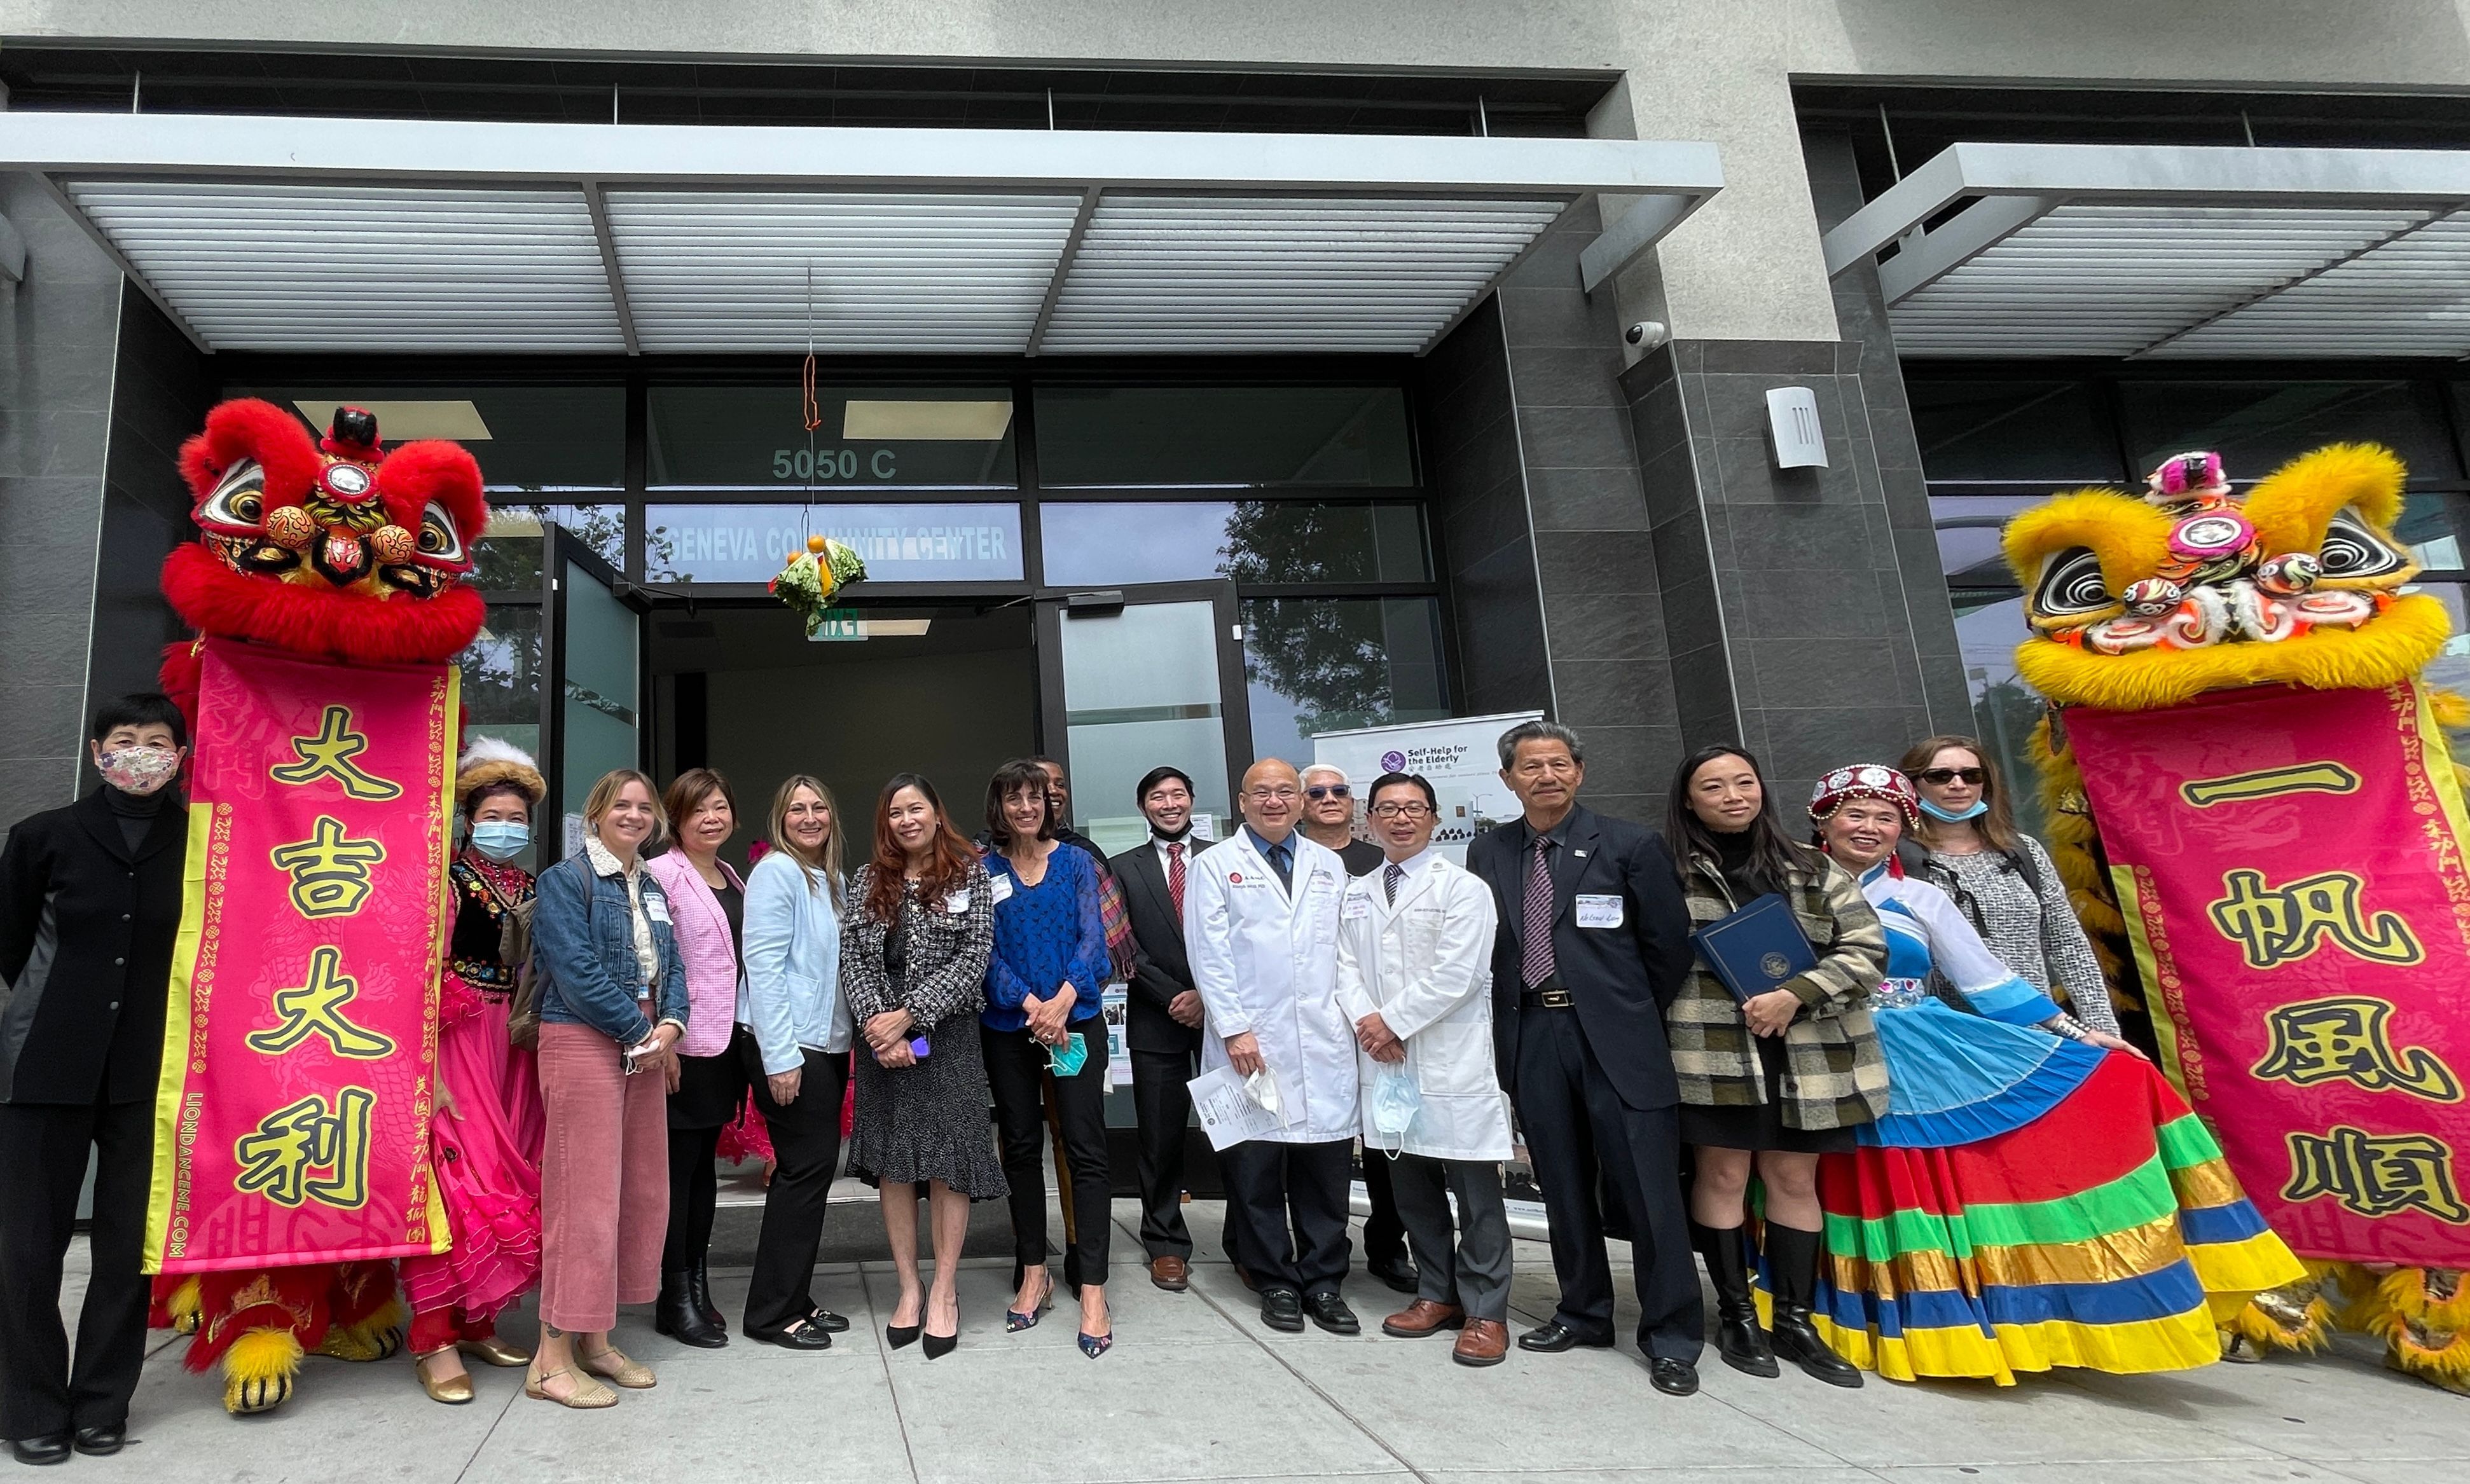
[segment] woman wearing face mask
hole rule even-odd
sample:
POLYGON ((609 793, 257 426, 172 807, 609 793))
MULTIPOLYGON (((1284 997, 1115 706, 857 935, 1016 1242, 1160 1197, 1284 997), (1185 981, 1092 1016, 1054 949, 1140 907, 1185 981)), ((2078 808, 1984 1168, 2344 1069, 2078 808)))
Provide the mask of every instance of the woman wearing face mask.
POLYGON ((1819 1380, 1857 1388, 1861 1373, 1833 1353, 1812 1324, 1823 1237, 1816 1175, 1820 1155, 1852 1149, 1856 1128, 1885 1112, 1889 1079, 1868 1004, 1886 963, 1884 931, 1852 877, 1822 855, 1786 838, 1778 824, 1756 760, 1738 748, 1713 747, 1686 759, 1672 786, 1667 826, 1691 919, 1701 929, 1767 894, 1783 894, 1818 960, 1813 968, 1747 1002, 1737 1001, 1700 957, 1666 1012, 1667 1036, 1681 1089, 1680 1136, 1695 1149, 1695 1174, 1689 1200, 1693 1233, 1717 1294, 1719 1355, 1733 1368, 1760 1378, 1779 1375, 1779 1355, 1819 1380), (1754 1168, 1763 1187, 1763 1264, 1775 1293, 1771 1333, 1760 1332, 1749 1283, 1745 1194, 1754 1168))
POLYGON ((657 1295, 669 1194, 664 1086, 688 1016, 687 985, 665 893, 641 858, 663 831, 662 807, 648 777, 625 768, 599 777, 586 798, 584 848, 541 872, 532 922, 540 1021, 538 1062, 548 1132, 544 1147, 541 1339, 526 1378, 525 1395, 575 1408, 611 1407, 618 1399, 602 1381, 639 1390, 656 1384, 653 1370, 619 1352, 612 1336, 618 1305, 649 1302, 657 1295))
POLYGON ((840 954, 841 987, 865 1043, 854 1059, 855 1111, 851 1168, 875 1184, 900 1291, 886 1329, 889 1346, 896 1350, 923 1339, 927 1359, 948 1354, 958 1342, 958 1273, 971 1200, 1000 1197, 1009 1189, 988 1127, 988 1081, 978 1027, 992 936, 991 892, 980 856, 953 829, 929 780, 914 773, 891 777, 878 797, 873 857, 852 880, 840 954), (931 1292, 921 1287, 917 1252, 917 1204, 922 1191, 929 1197, 936 1272, 931 1292))
POLYGON ((2071 907, 2063 882, 2042 843, 2016 829, 1996 763, 1972 737, 1940 734, 1916 743, 1903 756, 1901 771, 1917 787, 1920 822, 1904 850, 1904 870, 1927 880, 1950 896, 1991 951, 2032 987, 2060 998, 2082 1026, 2113 1038, 2120 1031, 2100 963, 2071 907))
POLYGON ((993 900, 993 933, 980 1032, 995 1106, 1015 1240, 1015 1296, 1005 1316, 1008 1332, 1026 1331, 1051 1305, 1054 1281, 1047 1268, 1046 1192, 1039 1158, 1046 1117, 1055 1118, 1078 1213, 1064 1272, 1083 1308, 1078 1343, 1092 1359, 1111 1347, 1111 1325, 1105 1291, 1110 1220, 1102 1218, 1110 1199, 1103 1101, 1107 1081, 1107 1032, 1102 1017, 1102 989, 1111 970, 1095 860, 1085 851, 1059 846, 1047 773, 1034 761, 1016 759, 998 770, 989 784, 986 814, 990 845, 985 858, 993 900))
POLYGON ((141 1268, 151 1166, 152 1129, 171 962, 182 909, 187 815, 175 783, 186 754, 186 720, 162 694, 139 694, 102 706, 89 731, 89 753, 102 783, 74 803, 17 821, 0 853, 0 980, 12 989, 0 1015, 0 1430, 18 1461, 38 1465, 119 1451, 145 1352, 149 1284, 141 1268), (90 1149, 96 1155, 89 1269, 73 1359, 58 1299, 90 1149))
POLYGON ((670 1168, 669 1226, 663 1258, 663 1291, 656 1310, 656 1331, 695 1348, 721 1348, 729 1342, 725 1321, 710 1294, 707 1255, 716 1210, 718 1144, 723 1128, 736 1117, 749 1092, 742 1053, 735 1049, 745 897, 744 881, 718 854, 736 827, 734 794, 720 773, 694 767, 671 781, 663 800, 674 848, 646 862, 669 900, 689 995, 688 1030, 679 1044, 668 1084, 670 1168))
POLYGON ((1991 953, 1943 890, 1903 874, 1895 853, 1903 832, 1922 819, 1922 800, 1900 772, 1868 764, 1835 770, 1821 780, 1808 807, 1824 850, 1854 872, 1887 930, 1888 975, 1873 1000, 1893 1083, 1888 1113, 1861 1129, 1856 1151, 1827 1156, 1820 1173, 1831 1261, 1823 1267, 1818 1328, 1843 1356, 1890 1378, 1985 1377, 2011 1385, 2016 1372, 2073 1365, 2127 1374, 2209 1364, 2221 1356, 2213 1315, 2233 1313, 2254 1293, 2301 1278, 2304 1270, 2246 1198, 2209 1133, 2147 1060, 2116 1037, 2084 1030, 1991 953), (1974 1014, 1957 1010, 1927 992, 1933 971, 1968 999, 1974 1014))
POLYGON ((768 1125, 774 1160, 743 1322, 746 1334, 794 1351, 825 1350, 849 1322, 815 1303, 810 1287, 837 1159, 852 1034, 850 1014, 839 986, 840 916, 845 905, 841 846, 831 793, 819 779, 800 774, 781 783, 771 809, 769 837, 777 846, 752 867, 747 889, 744 943, 745 979, 738 1009, 738 1046, 763 1123, 768 1125))
POLYGON ((408 1342, 418 1380, 431 1400, 455 1405, 473 1401, 474 1388, 460 1356, 467 1354, 497 1366, 523 1366, 530 1353, 497 1338, 494 1318, 537 1283, 540 1258, 540 1157, 545 1125, 533 1051, 509 1043, 509 1011, 520 967, 501 956, 506 918, 535 894, 532 876, 514 861, 528 849, 530 815, 546 793, 546 783, 527 754, 495 738, 477 738, 458 765, 455 792, 467 840, 449 870, 455 911, 439 995, 436 1109, 431 1121, 431 1164, 453 1241, 449 1253, 403 1259, 399 1273, 413 1314, 408 1342))

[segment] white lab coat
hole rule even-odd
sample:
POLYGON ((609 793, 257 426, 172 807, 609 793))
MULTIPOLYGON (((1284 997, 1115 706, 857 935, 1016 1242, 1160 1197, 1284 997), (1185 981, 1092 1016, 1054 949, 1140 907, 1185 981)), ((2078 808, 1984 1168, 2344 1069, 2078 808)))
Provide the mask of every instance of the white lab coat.
POLYGON ((1350 1141, 1358 1134, 1357 1068, 1351 1023, 1340 1008, 1336 992, 1336 941, 1346 871, 1338 854, 1293 832, 1292 892, 1283 888, 1246 829, 1239 829, 1231 839, 1193 857, 1189 866, 1183 920, 1192 982, 1206 1010, 1200 1060, 1203 1072, 1229 1065, 1224 1039, 1250 1032, 1289 1103, 1281 1111, 1294 1120, 1269 1140, 1295 1144, 1350 1141))
POLYGON ((1387 901, 1379 870, 1349 881, 1342 902, 1338 959, 1338 994, 1350 1025, 1376 1011, 1407 1049, 1405 1067, 1415 1082, 1421 1104, 1403 1140, 1379 1133, 1372 1123, 1375 1078, 1392 1072, 1361 1053, 1362 1133, 1369 1158, 1375 1150, 1410 1153, 1440 1159, 1501 1161, 1513 1157, 1509 1103, 1495 1070, 1490 969, 1497 916, 1489 885, 1445 858, 1433 857, 1401 883, 1394 907, 1387 901))

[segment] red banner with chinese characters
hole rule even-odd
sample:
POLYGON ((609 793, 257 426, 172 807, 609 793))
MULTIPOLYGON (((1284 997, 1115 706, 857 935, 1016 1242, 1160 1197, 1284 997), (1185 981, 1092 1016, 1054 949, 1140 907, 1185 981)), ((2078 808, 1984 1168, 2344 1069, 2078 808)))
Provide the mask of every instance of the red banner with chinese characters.
POLYGON ((340 667, 229 641, 208 640, 203 651, 191 783, 186 897, 173 970, 148 1233, 149 1270, 177 1272, 380 1259, 443 1250, 449 1240, 427 1165, 449 845, 459 674, 452 665, 340 667))
POLYGON ((2463 851, 2470 833, 2447 749, 2417 685, 2317 692, 2274 685, 2216 694, 2180 707, 2133 714, 2072 708, 2062 714, 2149 991, 2170 1074, 2217 1134, 2234 1171, 2271 1225, 2303 1257, 2447 1266, 2470 1265, 2470 876, 2463 851))

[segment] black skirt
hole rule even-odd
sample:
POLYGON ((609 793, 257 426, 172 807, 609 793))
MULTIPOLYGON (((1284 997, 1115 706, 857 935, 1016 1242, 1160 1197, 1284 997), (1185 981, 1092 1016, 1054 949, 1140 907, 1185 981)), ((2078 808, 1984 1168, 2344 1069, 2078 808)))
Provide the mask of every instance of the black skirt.
POLYGON ((667 1095, 667 1127, 681 1131, 722 1128, 736 1117, 750 1086, 741 1058, 733 1047, 712 1056, 679 1055, 681 1076, 678 1087, 667 1095))
POLYGON ((1709 1107, 1684 1104, 1679 1110, 1680 1141, 1693 1147, 1816 1154, 1849 1152, 1858 1146, 1857 1132, 1852 1126, 1806 1131, 1783 1124, 1781 1084, 1787 1058, 1782 1037, 1761 1036, 1754 1038, 1765 1083, 1766 1101, 1759 1105, 1709 1107))

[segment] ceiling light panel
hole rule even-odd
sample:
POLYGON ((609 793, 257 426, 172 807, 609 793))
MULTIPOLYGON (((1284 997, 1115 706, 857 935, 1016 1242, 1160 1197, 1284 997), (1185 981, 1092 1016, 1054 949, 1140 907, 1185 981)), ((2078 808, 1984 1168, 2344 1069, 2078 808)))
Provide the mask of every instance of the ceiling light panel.
POLYGON ((1894 305, 1891 314, 1899 353, 1918 357, 2129 356, 2158 346, 2191 328, 2305 278, 2426 220, 2429 213, 2409 209, 2207 207, 2155 205, 2062 205, 1894 305))
POLYGON ((1204 354, 1288 350, 1415 352, 1475 300, 1562 211, 1563 200, 1430 199, 1109 196, 1102 200, 1074 260, 1040 351, 1204 354))
POLYGON ((619 351, 624 346, 590 217, 579 188, 469 189, 259 182, 67 181, 65 192, 210 345, 219 350, 451 351, 619 351))
POLYGON ((1080 206, 1079 195, 983 195, 611 190, 606 203, 639 338, 650 352, 817 351, 830 353, 1016 353, 1023 350, 1080 206))

